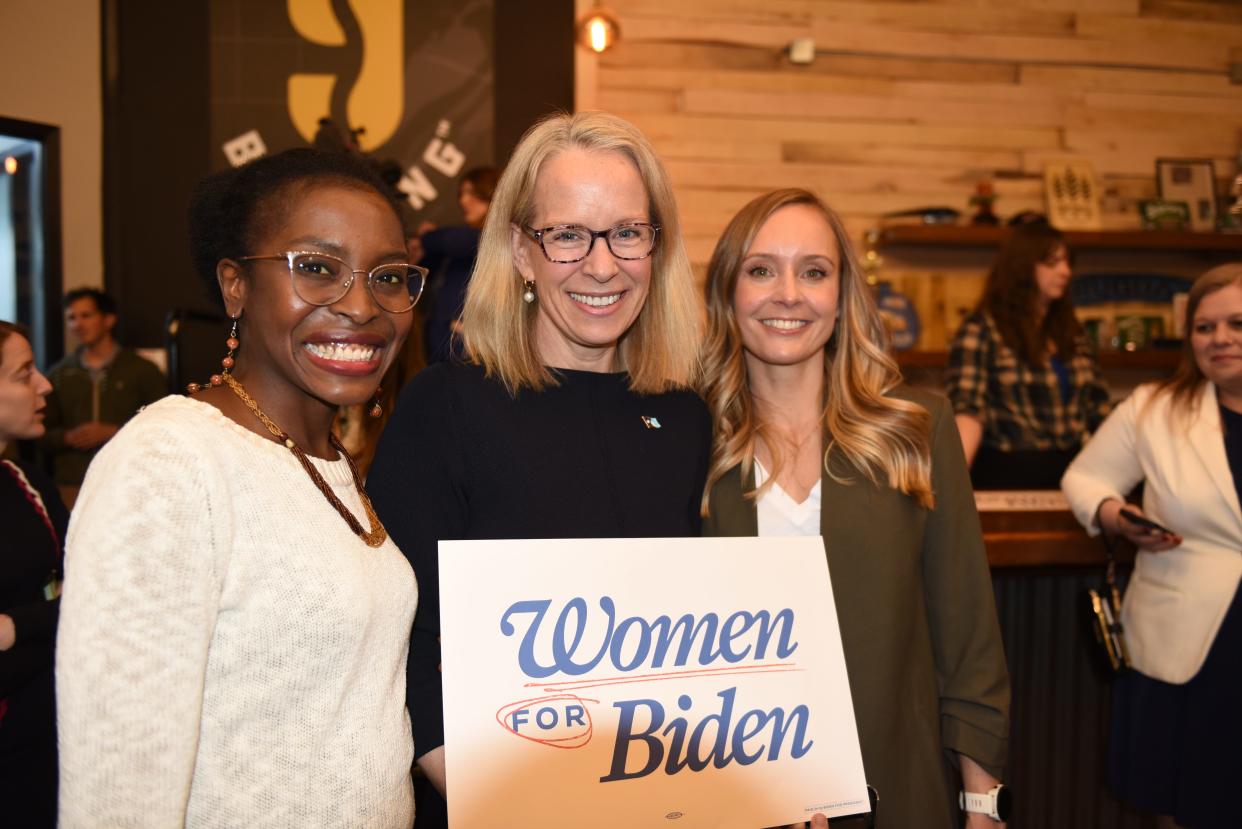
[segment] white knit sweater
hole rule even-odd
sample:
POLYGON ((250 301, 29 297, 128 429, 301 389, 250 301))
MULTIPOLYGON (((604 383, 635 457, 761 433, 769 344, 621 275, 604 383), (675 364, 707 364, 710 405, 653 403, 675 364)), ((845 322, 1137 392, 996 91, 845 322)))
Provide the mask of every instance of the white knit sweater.
MULTIPOLYGON (((353 533, 287 449, 242 428, 208 404, 171 396, 147 407, 113 438, 92 463, 70 524, 56 663, 61 771, 61 827, 375 827, 408 829, 414 820, 410 776, 412 744, 405 704, 405 662, 418 591, 409 564, 390 540, 372 550, 353 533)), ((314 462, 344 504, 367 524, 346 460, 314 462)))

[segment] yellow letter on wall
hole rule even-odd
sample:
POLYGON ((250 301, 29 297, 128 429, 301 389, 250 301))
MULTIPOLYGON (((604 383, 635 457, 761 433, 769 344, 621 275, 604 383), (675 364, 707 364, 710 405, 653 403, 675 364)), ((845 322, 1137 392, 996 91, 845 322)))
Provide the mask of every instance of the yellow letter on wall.
MULTIPOLYGON (((366 127, 366 132, 359 139, 362 150, 368 151, 380 146, 390 138, 400 124, 403 108, 404 84, 403 0, 348 0, 362 34, 362 58, 359 76, 348 96, 346 116, 349 128, 366 127)), ((329 115, 336 76, 322 73, 298 73, 290 76, 288 83, 288 105, 292 123, 307 142, 313 140, 320 118, 329 115)), ((345 32, 331 9, 331 0, 288 0, 289 19, 300 35, 308 41, 325 46, 346 46, 345 32)))

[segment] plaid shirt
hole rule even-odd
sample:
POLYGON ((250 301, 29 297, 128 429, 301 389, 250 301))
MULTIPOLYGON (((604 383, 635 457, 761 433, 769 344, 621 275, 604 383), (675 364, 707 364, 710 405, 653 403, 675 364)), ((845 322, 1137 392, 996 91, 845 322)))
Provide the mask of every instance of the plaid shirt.
POLYGON ((1070 395, 1064 399, 1056 371, 1049 365, 1041 368, 1022 363, 1014 351, 1004 343, 991 317, 978 311, 964 321, 951 347, 946 378, 947 393, 956 414, 974 415, 984 426, 981 445, 1003 451, 1075 449, 1102 423, 1110 408, 1108 393, 1101 379, 1096 361, 1084 337, 1079 337, 1073 358, 1068 365, 1070 395))

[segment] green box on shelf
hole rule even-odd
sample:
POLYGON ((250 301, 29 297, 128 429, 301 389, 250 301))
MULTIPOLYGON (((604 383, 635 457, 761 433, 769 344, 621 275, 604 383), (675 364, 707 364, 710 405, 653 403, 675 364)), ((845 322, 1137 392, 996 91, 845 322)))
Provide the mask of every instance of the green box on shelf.
POLYGON ((1190 222, 1190 210, 1188 204, 1183 201, 1173 201, 1157 199, 1141 200, 1139 206, 1142 222, 1144 229, 1167 230, 1185 230, 1190 222))

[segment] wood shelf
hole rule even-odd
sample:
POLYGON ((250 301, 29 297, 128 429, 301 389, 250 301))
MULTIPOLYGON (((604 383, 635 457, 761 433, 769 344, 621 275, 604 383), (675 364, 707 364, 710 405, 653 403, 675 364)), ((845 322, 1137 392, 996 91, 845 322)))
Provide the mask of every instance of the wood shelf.
MULTIPOLYGON (((1100 351, 1097 356, 1101 367, 1106 370, 1133 370, 1171 372, 1178 366, 1182 351, 1173 349, 1148 349, 1130 352, 1120 351, 1100 351)), ((947 367, 948 355, 947 350, 911 350, 895 352, 894 356, 902 369, 943 369, 947 367)))
MULTIPOLYGON (((1204 233, 1177 231, 1067 231, 1063 233, 1070 248, 1131 249, 1159 249, 1175 251, 1213 251, 1242 253, 1242 234, 1204 233)), ((884 227, 879 230, 879 242, 881 246, 933 246, 988 247, 998 245, 1013 229, 1002 226, 940 225, 908 224, 884 227)))

